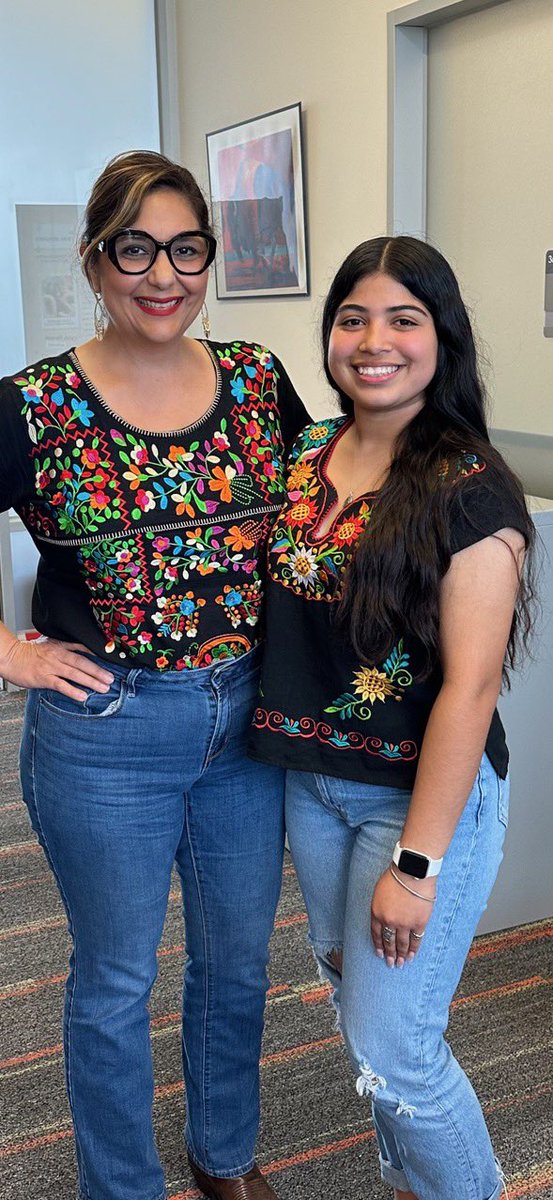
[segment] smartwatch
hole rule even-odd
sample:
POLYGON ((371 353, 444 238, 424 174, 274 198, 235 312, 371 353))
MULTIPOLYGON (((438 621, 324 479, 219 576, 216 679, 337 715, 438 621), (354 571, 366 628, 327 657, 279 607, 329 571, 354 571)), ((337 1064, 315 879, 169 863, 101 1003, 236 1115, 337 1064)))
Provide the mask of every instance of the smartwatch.
POLYGON ((417 879, 423 879, 437 876, 440 872, 444 858, 433 859, 422 853, 406 847, 402 847, 398 841, 394 848, 392 858, 394 864, 403 872, 417 879))

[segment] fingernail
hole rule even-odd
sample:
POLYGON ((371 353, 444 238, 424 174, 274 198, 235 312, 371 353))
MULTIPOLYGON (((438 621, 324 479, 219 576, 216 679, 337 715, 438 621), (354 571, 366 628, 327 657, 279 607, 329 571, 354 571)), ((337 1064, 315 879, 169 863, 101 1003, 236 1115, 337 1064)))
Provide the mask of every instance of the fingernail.
POLYGON ((386 961, 387 965, 392 969, 395 965, 395 960, 391 958, 387 958, 386 961))
POLYGON ((404 960, 397 960, 396 966, 397 964, 398 969, 402 969, 404 965, 404 960))
POLYGON ((412 962, 414 960, 415 956, 416 955, 412 952, 409 952, 407 956, 407 960, 408 962, 412 962))
POLYGON ((384 954, 382 950, 378 950, 377 948, 376 952, 377 956, 381 959, 385 958, 384 957, 384 954))

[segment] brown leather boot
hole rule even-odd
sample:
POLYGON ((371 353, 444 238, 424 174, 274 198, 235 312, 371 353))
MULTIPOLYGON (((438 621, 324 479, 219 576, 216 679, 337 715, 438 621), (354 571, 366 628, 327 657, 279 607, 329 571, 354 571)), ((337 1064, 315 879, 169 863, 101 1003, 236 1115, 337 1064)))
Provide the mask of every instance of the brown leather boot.
POLYGON ((188 1154, 188 1160, 191 1171, 198 1186, 209 1200, 277 1200, 276 1194, 256 1166, 244 1175, 233 1178, 220 1178, 207 1175, 197 1165, 188 1154))

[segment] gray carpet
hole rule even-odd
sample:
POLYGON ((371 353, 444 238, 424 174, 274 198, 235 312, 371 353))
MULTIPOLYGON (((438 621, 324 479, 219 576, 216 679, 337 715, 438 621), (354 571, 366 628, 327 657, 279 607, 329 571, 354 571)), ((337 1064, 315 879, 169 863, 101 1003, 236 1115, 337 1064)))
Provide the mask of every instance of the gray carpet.
MULTIPOLYGON (((60 1040, 61 1005, 68 942, 63 913, 43 856, 32 835, 20 797, 17 775, 17 742, 22 711, 22 697, 0 696, 0 1028, 0 1193, 3 1200, 73 1200, 75 1188, 71 1126, 64 1092, 60 1040)), ((264 1115, 258 1154, 281 1200, 331 1196, 341 1200, 389 1200, 390 1192, 379 1181, 373 1135, 366 1102, 357 1096, 326 999, 305 943, 305 918, 294 872, 288 859, 272 950, 271 983, 262 1068, 264 1115)), ((449 1035, 482 1100, 497 1151, 506 1172, 510 1200, 553 1198, 553 1155, 551 1051, 551 939, 553 923, 544 921, 475 940, 452 1011, 449 1035)), ((191 1200, 199 1194, 192 1186, 182 1147, 183 1097, 180 1074, 178 1009, 181 985, 183 932, 176 885, 169 908, 160 956, 160 975, 151 1003, 156 1079, 155 1122, 171 1200, 191 1200)))

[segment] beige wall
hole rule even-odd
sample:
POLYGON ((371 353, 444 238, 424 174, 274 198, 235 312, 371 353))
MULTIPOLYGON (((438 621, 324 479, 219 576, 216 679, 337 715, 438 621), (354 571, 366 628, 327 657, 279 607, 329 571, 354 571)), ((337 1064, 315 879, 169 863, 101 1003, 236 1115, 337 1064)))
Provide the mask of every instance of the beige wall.
POLYGON ((320 367, 319 328, 322 303, 332 276, 346 253, 360 241, 386 232, 387 11, 401 6, 401 0, 350 0, 342 7, 334 0, 178 0, 178 43, 181 102, 182 158, 208 191, 205 133, 301 101, 305 112, 304 139, 311 296, 303 298, 217 301, 212 280, 208 298, 213 338, 252 337, 267 344, 282 357, 300 394, 314 415, 329 411, 330 393, 320 367))
POLYGON ((510 0, 500 6, 437 28, 429 37, 429 237, 455 265, 475 312, 477 326, 491 362, 490 381, 494 425, 533 434, 553 435, 553 340, 543 337, 544 262, 546 250, 553 248, 553 5, 551 0, 510 0))

